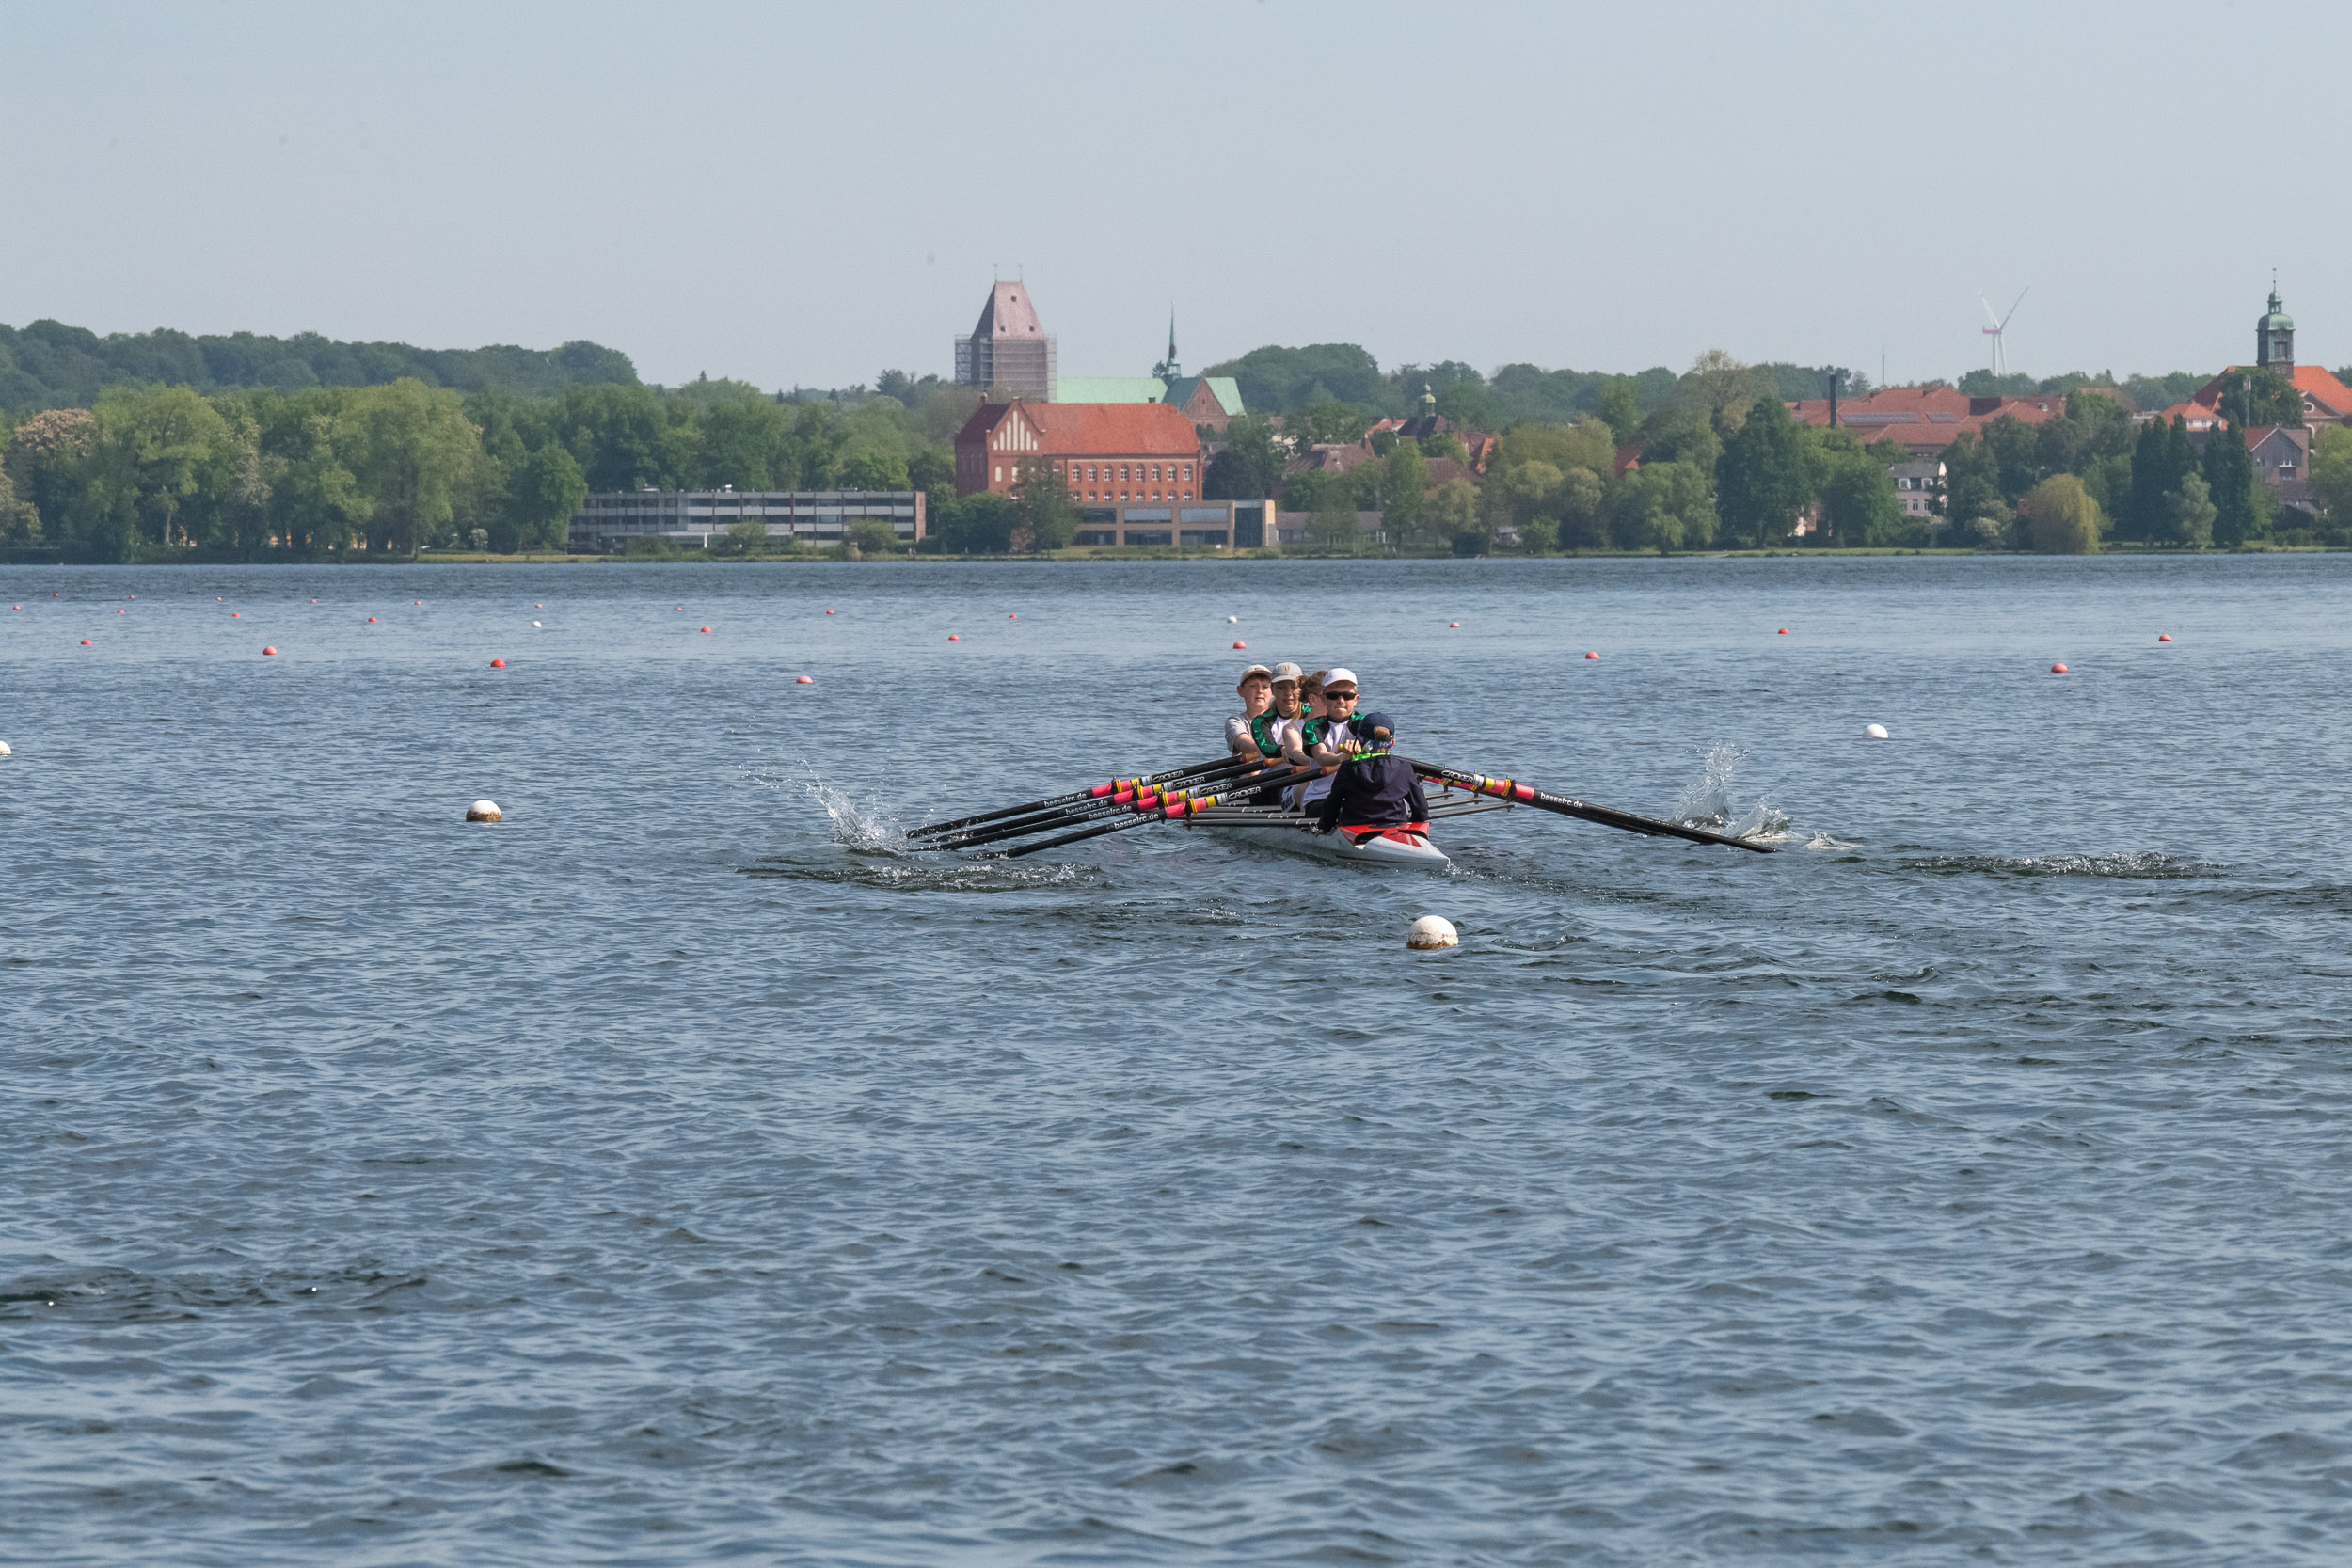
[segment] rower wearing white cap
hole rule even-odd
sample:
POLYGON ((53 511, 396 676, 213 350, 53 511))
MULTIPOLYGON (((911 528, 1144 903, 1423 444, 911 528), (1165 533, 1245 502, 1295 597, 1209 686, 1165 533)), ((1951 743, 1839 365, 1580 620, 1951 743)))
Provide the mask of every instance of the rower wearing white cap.
POLYGON ((1300 741, 1309 760, 1323 764, 1326 769, 1305 784, 1300 797, 1300 807, 1312 813, 1330 791, 1336 768, 1353 747, 1351 722, 1358 693, 1357 676, 1351 670, 1336 667, 1323 673, 1323 717, 1307 720, 1301 729, 1300 741))

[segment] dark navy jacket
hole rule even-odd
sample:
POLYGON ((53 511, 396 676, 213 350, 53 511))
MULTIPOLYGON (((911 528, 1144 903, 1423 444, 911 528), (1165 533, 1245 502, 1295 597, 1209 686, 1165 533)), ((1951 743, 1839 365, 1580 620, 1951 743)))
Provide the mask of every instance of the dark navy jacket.
POLYGON ((1330 832, 1334 826, 1386 828, 1426 821, 1428 807, 1419 778, 1405 761, 1383 753, 1346 762, 1338 769, 1331 790, 1321 803, 1320 831, 1330 832))

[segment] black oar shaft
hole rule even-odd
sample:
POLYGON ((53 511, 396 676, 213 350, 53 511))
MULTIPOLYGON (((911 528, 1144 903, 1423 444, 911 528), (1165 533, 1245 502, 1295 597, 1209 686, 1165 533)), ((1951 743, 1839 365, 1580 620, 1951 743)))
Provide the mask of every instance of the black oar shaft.
POLYGON ((1017 837, 1133 809, 1139 796, 1161 796, 1177 789, 1227 778, 1259 766, 1255 762, 1240 761, 1177 775, 1159 785, 1149 785, 1095 798, 1012 820, 982 825, 973 830, 939 835, 922 848, 965 848, 1010 837, 1017 837))
MULTIPOLYGON (((1016 858, 1160 821, 1170 820, 1210 809, 1224 800, 1226 797, 1212 795, 1187 800, 1173 806, 1151 809, 1122 820, 1111 821, 1006 851, 1006 858, 1016 858)), ((1237 791, 1252 790, 1260 784, 1292 776, 1295 771, 1287 763, 1232 782, 1231 787, 1237 791)))
POLYGON ((1404 758, 1417 774, 1490 796, 1640 834, 1672 836, 1693 842, 1728 846, 1758 853, 1776 853, 1776 847, 1608 808, 1545 792, 1516 781, 1490 778, 1404 758))
POLYGON ((1229 759, 1217 759, 1167 771, 1148 778, 1116 782, 1109 785, 1095 785, 1057 796, 1002 809, 908 829, 906 836, 912 838, 925 837, 957 829, 1041 811, 1051 807, 1079 803, 1110 794, 1120 784, 1157 784, 1213 768, 1229 759))

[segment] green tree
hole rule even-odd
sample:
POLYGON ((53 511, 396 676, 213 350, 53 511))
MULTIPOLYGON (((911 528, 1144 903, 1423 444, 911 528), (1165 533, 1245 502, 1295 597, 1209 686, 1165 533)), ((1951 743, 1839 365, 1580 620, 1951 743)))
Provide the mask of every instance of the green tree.
POLYGON ((2180 488, 2162 499, 2159 531, 2153 537, 2183 548, 2202 549, 2210 545, 2217 510, 2210 499, 2210 490, 2201 475, 2194 472, 2183 476, 2180 488))
POLYGON ((1756 367, 1746 365, 1721 350, 1713 348, 1699 355, 1677 387, 1676 402, 1702 420, 1720 436, 1737 429, 1757 401, 1780 402, 1772 376, 1756 367))
POLYGON ((1262 417, 1247 416, 1233 420, 1224 434, 1224 446, 1212 459, 1204 475, 1203 496, 1208 499, 1263 499, 1274 497, 1281 484, 1283 455, 1269 421, 1262 417))
POLYGON ((1386 460, 1383 488, 1385 502, 1385 525, 1392 540, 1417 529, 1422 520, 1424 495, 1428 488, 1427 465, 1420 450, 1408 441, 1399 444, 1386 460))
POLYGON ((926 541, 938 553, 965 554, 1002 554, 1009 551, 1017 516, 1013 501, 1002 494, 984 491, 959 498, 941 512, 926 541))
POLYGON ((586 481, 572 454, 563 446, 550 440, 528 455, 511 484, 511 512, 516 527, 516 541, 502 548, 564 547, 571 517, 580 512, 588 493, 586 481))
POLYGON ((2352 522, 2352 429, 2334 425, 2319 428, 2312 444, 2309 479, 2312 495, 2322 503, 2329 521, 2340 528, 2352 522))
POLYGON ((1290 417, 1287 428, 1297 433, 1300 440, 1307 444, 1347 444, 1361 440, 1370 420, 1364 409, 1326 397, 1311 404, 1290 417))
POLYGON ((1946 451, 1946 513, 1963 539, 1969 536, 1969 525, 1980 518, 1994 518, 2005 524, 2010 515, 2000 489, 1998 461, 1991 451, 1971 433, 1963 432, 1946 451))
POLYGON ((1608 534, 1618 548, 1630 550, 1654 549, 1664 555, 1677 549, 1703 547, 1712 540, 1715 517, 1708 473, 1693 464, 1676 462, 1654 464, 1646 463, 1629 473, 1611 494, 1606 504, 1608 534))
POLYGON ((2060 554, 2097 553, 2102 521, 2098 507, 2077 476, 2060 473, 2042 481, 2025 499, 2021 510, 2029 521, 2034 549, 2039 553, 2060 554))
POLYGON ((1078 515, 1069 486, 1055 464, 1039 456, 1022 461, 1018 471, 1017 527, 1026 531, 1031 550, 1043 551, 1067 547, 1074 538, 1078 515))
POLYGON ((2255 494, 2256 480, 2246 440, 2235 427, 2217 422, 2209 430, 2201 468, 2217 513, 2212 531, 2214 543, 2223 548, 2238 548, 2258 535, 2263 516, 2255 494))
POLYGON ((1320 548, 1327 551, 1354 553, 1360 546, 1361 533, 1351 488, 1343 483, 1327 483, 1320 487, 1321 494, 1308 525, 1309 539, 1320 548))
POLYGON ((1557 547, 1579 551, 1605 547, 1608 542, 1603 515, 1605 485, 1597 473, 1588 468, 1575 467, 1565 470, 1553 499, 1557 547))
POLYGON ((882 518, 867 517, 854 520, 846 531, 845 543, 864 556, 895 553, 900 548, 899 537, 891 524, 882 518))
POLYGON ((468 421, 456 393, 426 388, 421 382, 405 377, 386 387, 368 388, 354 401, 360 436, 359 476, 373 503, 373 531, 387 548, 415 556, 428 541, 437 542, 455 516, 456 504, 481 456, 477 429, 468 421))
POLYGON ((1630 441, 1641 427, 1644 417, 1636 397, 1633 378, 1618 374, 1608 378, 1596 409, 1597 417, 1609 427, 1617 444, 1621 445, 1630 441))
POLYGON ((1856 452, 1837 460, 1820 492, 1820 517, 1830 544, 1849 547, 1891 545, 1899 539, 1904 523, 1904 515, 1890 474, 1883 464, 1867 454, 1856 452))
POLYGON ((1724 527, 1734 537, 1752 538, 1758 548, 1788 536, 1813 498, 1813 479, 1804 453, 1804 437, 1777 397, 1756 399, 1740 427, 1724 443, 1715 467, 1718 509, 1724 527))
POLYGON ((1426 517, 1431 530, 1453 542, 1455 554, 1478 553, 1491 547, 1492 538, 1481 525, 1477 487, 1466 479, 1456 477, 1437 487, 1429 501, 1426 517))
POLYGON ((763 520, 746 518, 731 524, 726 529, 729 553, 748 558, 764 548, 767 541, 767 526, 763 520))

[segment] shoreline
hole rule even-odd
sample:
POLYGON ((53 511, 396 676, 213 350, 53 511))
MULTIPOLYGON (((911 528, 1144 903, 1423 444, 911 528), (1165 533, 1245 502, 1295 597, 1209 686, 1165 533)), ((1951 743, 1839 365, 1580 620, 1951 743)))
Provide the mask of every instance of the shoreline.
MULTIPOLYGON (((1241 563, 1360 562, 1371 563, 1471 562, 1487 562, 1835 560, 1916 557, 1945 559, 2065 559, 2032 551, 1883 546, 1879 547, 1705 550, 1662 554, 1653 551, 1595 551, 1534 555, 1364 554, 1249 550, 1227 551, 1092 547, 1015 555, 894 553, 848 559, 834 554, 710 556, 690 551, 663 556, 582 555, 555 552, 431 552, 415 559, 305 559, 185 555, 179 559, 106 562, 77 562, 41 551, 45 559, 17 559, 27 552, 0 548, 0 569, 103 566, 183 568, 246 566, 384 568, 401 567, 567 565, 604 566, 803 566, 961 564, 1109 564, 1140 562, 1241 563)), ((2074 559, 2190 559, 2210 557, 2347 554, 2344 546, 2296 545, 2220 550, 2178 550, 2130 546, 2085 553, 2074 559)))

